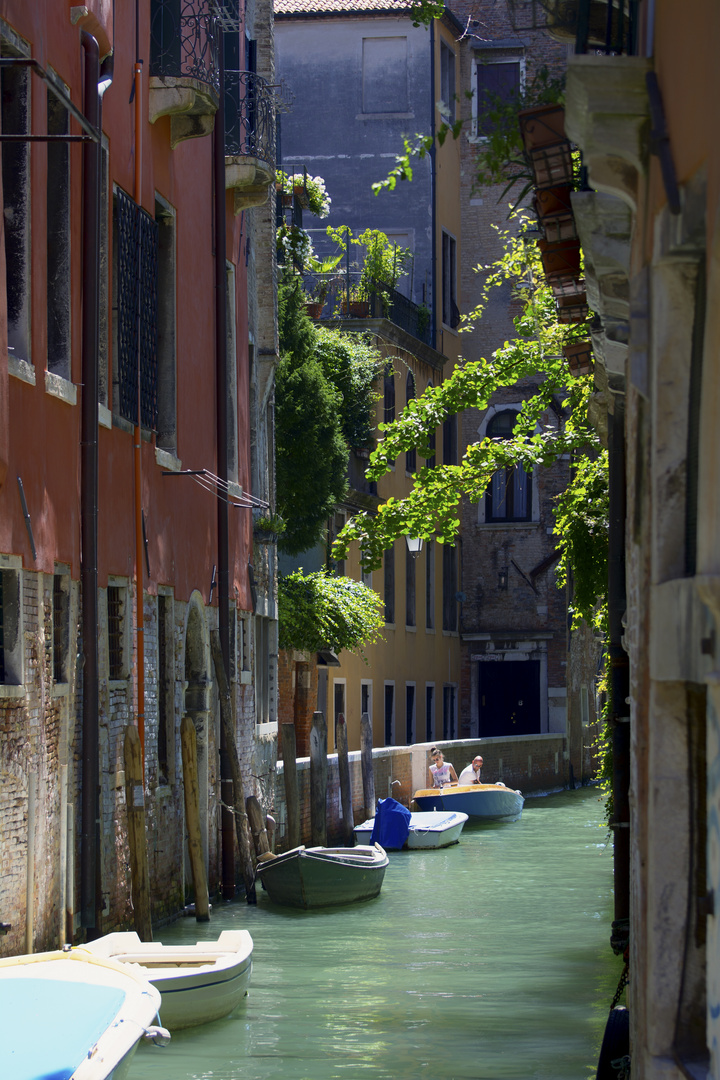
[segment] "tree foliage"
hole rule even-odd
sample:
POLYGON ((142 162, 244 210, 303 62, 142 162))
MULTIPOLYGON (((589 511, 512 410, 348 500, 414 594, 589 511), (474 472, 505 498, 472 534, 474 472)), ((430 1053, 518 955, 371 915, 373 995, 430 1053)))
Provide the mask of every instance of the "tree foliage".
POLYGON ((452 544, 460 526, 460 503, 463 496, 479 503, 495 471, 520 463, 528 471, 553 463, 560 455, 570 455, 574 463, 568 487, 559 500, 556 525, 563 554, 560 564, 561 581, 571 570, 575 586, 575 616, 592 620, 606 592, 607 505, 606 456, 587 418, 587 403, 593 389, 591 376, 574 377, 567 369, 561 346, 583 337, 586 328, 558 322, 553 293, 544 279, 537 246, 526 231, 502 230, 503 254, 487 271, 480 303, 468 318, 466 329, 483 316, 490 290, 509 282, 521 304, 520 314, 514 319, 516 337, 503 343, 489 359, 460 363, 447 380, 408 403, 399 418, 390 424, 380 424, 383 438, 371 455, 367 476, 376 481, 389 471, 401 454, 416 448, 422 458, 432 457, 431 436, 448 417, 466 408, 486 409, 497 391, 522 381, 535 389, 525 397, 511 439, 486 438, 467 447, 460 464, 425 466, 416 474, 411 492, 403 499, 389 498, 375 513, 361 512, 350 519, 334 545, 334 557, 345 558, 351 541, 359 542, 364 567, 377 568, 385 551, 398 536, 411 535, 452 544))
POLYGON ((375 399, 373 382, 380 367, 380 357, 367 338, 315 327, 305 312, 305 296, 299 276, 288 271, 279 288, 279 323, 281 358, 276 375, 276 476, 277 510, 287 526, 279 541, 280 548, 292 556, 314 546, 322 539, 327 519, 346 493, 348 448, 369 446, 371 439, 372 410, 375 399))
POLYGON ((379 639, 384 625, 383 603, 379 595, 361 582, 345 577, 334 576, 325 571, 304 575, 301 570, 278 579, 279 645, 281 649, 296 649, 312 651, 330 648, 336 653, 344 649, 362 652, 363 647, 379 639))

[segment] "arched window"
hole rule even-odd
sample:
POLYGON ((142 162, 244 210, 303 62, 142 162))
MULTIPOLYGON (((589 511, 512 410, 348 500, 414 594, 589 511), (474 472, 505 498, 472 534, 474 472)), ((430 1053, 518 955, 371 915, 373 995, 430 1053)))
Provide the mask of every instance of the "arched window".
MULTIPOLYGON (((527 473, 522 465, 517 464, 508 468, 498 470, 493 476, 486 493, 486 522, 516 521, 530 521, 532 511, 531 474, 527 473)), ((487 427, 487 435, 494 439, 508 439, 512 436, 518 413, 514 410, 504 410, 493 417, 487 427)))
MULTIPOLYGON (((412 372, 408 371, 406 382, 406 404, 415 398, 415 379, 412 372)), ((416 469, 416 451, 413 447, 412 451, 406 451, 406 472, 411 473, 415 473, 416 469)))

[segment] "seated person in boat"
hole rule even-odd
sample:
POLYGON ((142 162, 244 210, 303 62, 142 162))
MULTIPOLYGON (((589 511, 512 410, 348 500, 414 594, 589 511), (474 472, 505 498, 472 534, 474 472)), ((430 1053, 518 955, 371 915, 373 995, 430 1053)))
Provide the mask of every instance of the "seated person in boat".
POLYGON ((483 764, 483 759, 480 755, 476 755, 470 764, 461 771, 458 782, 460 785, 481 784, 481 772, 483 764))
POLYGON ((452 764, 448 762, 444 762, 444 757, 443 752, 432 746, 430 753, 433 763, 429 767, 431 783, 431 787, 442 787, 459 781, 456 773, 452 764))

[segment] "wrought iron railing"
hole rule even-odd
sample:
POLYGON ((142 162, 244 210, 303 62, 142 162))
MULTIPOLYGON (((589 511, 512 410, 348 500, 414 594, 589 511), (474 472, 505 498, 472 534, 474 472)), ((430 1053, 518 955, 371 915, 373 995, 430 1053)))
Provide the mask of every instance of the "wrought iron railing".
POLYGON ((168 78, 192 78, 207 85, 219 94, 218 44, 219 40, 217 16, 212 0, 151 0, 151 52, 150 75, 168 78))
POLYGON ((425 344, 432 346, 432 315, 427 307, 417 305, 391 286, 379 282, 371 283, 363 282, 360 271, 342 271, 328 273, 317 273, 305 272, 303 276, 309 314, 314 318, 327 319, 387 318, 397 326, 425 344))
POLYGON ((138 362, 140 366, 140 398, 142 426, 156 431, 158 420, 157 296, 158 227, 156 221, 123 192, 118 190, 116 196, 117 260, 117 349, 118 369, 116 374, 119 414, 132 423, 137 423, 138 409, 138 362))
POLYGON ((275 158, 275 111, 273 94, 266 80, 254 72, 226 70, 224 86, 225 102, 225 153, 229 156, 254 156, 274 168, 275 158))

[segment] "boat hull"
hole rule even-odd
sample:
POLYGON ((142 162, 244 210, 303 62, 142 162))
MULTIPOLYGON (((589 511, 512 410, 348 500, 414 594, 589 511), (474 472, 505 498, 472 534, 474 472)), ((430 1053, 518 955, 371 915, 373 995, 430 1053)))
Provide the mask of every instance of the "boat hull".
MULTIPOLYGON (((446 847, 458 842, 464 825, 468 818, 467 814, 459 812, 432 811, 426 812, 422 811, 411 814, 409 825, 409 834, 404 846, 411 850, 425 850, 446 847)), ((370 819, 354 828, 354 833, 357 844, 369 844, 374 826, 374 819, 370 819)))
POLYGON ((501 785, 482 784, 446 787, 442 789, 422 789, 415 792, 414 799, 420 810, 439 810, 463 812, 472 820, 490 821, 515 821, 521 816, 525 798, 519 792, 501 785))
POLYGON ((379 895, 388 863, 388 856, 378 844, 373 847, 338 848, 297 848, 260 864, 256 875, 273 903, 305 909, 349 904, 372 899, 379 895))
POLYGON ((113 961, 94 956, 79 949, 0 959, 0 1006, 5 1034, 0 1044, 0 1076, 21 1080, 35 1080, 40 1076, 68 1080, 124 1080, 140 1038, 153 1023, 160 1004, 160 995, 141 975, 113 961))
POLYGON ((167 945, 151 942, 142 942, 135 932, 119 932, 106 935, 85 947, 89 951, 112 958, 126 964, 139 965, 146 977, 161 994, 160 1014, 163 1025, 171 1031, 200 1025, 228 1016, 245 998, 251 978, 253 942, 248 931, 223 931, 217 941, 198 942, 194 945, 167 945))

